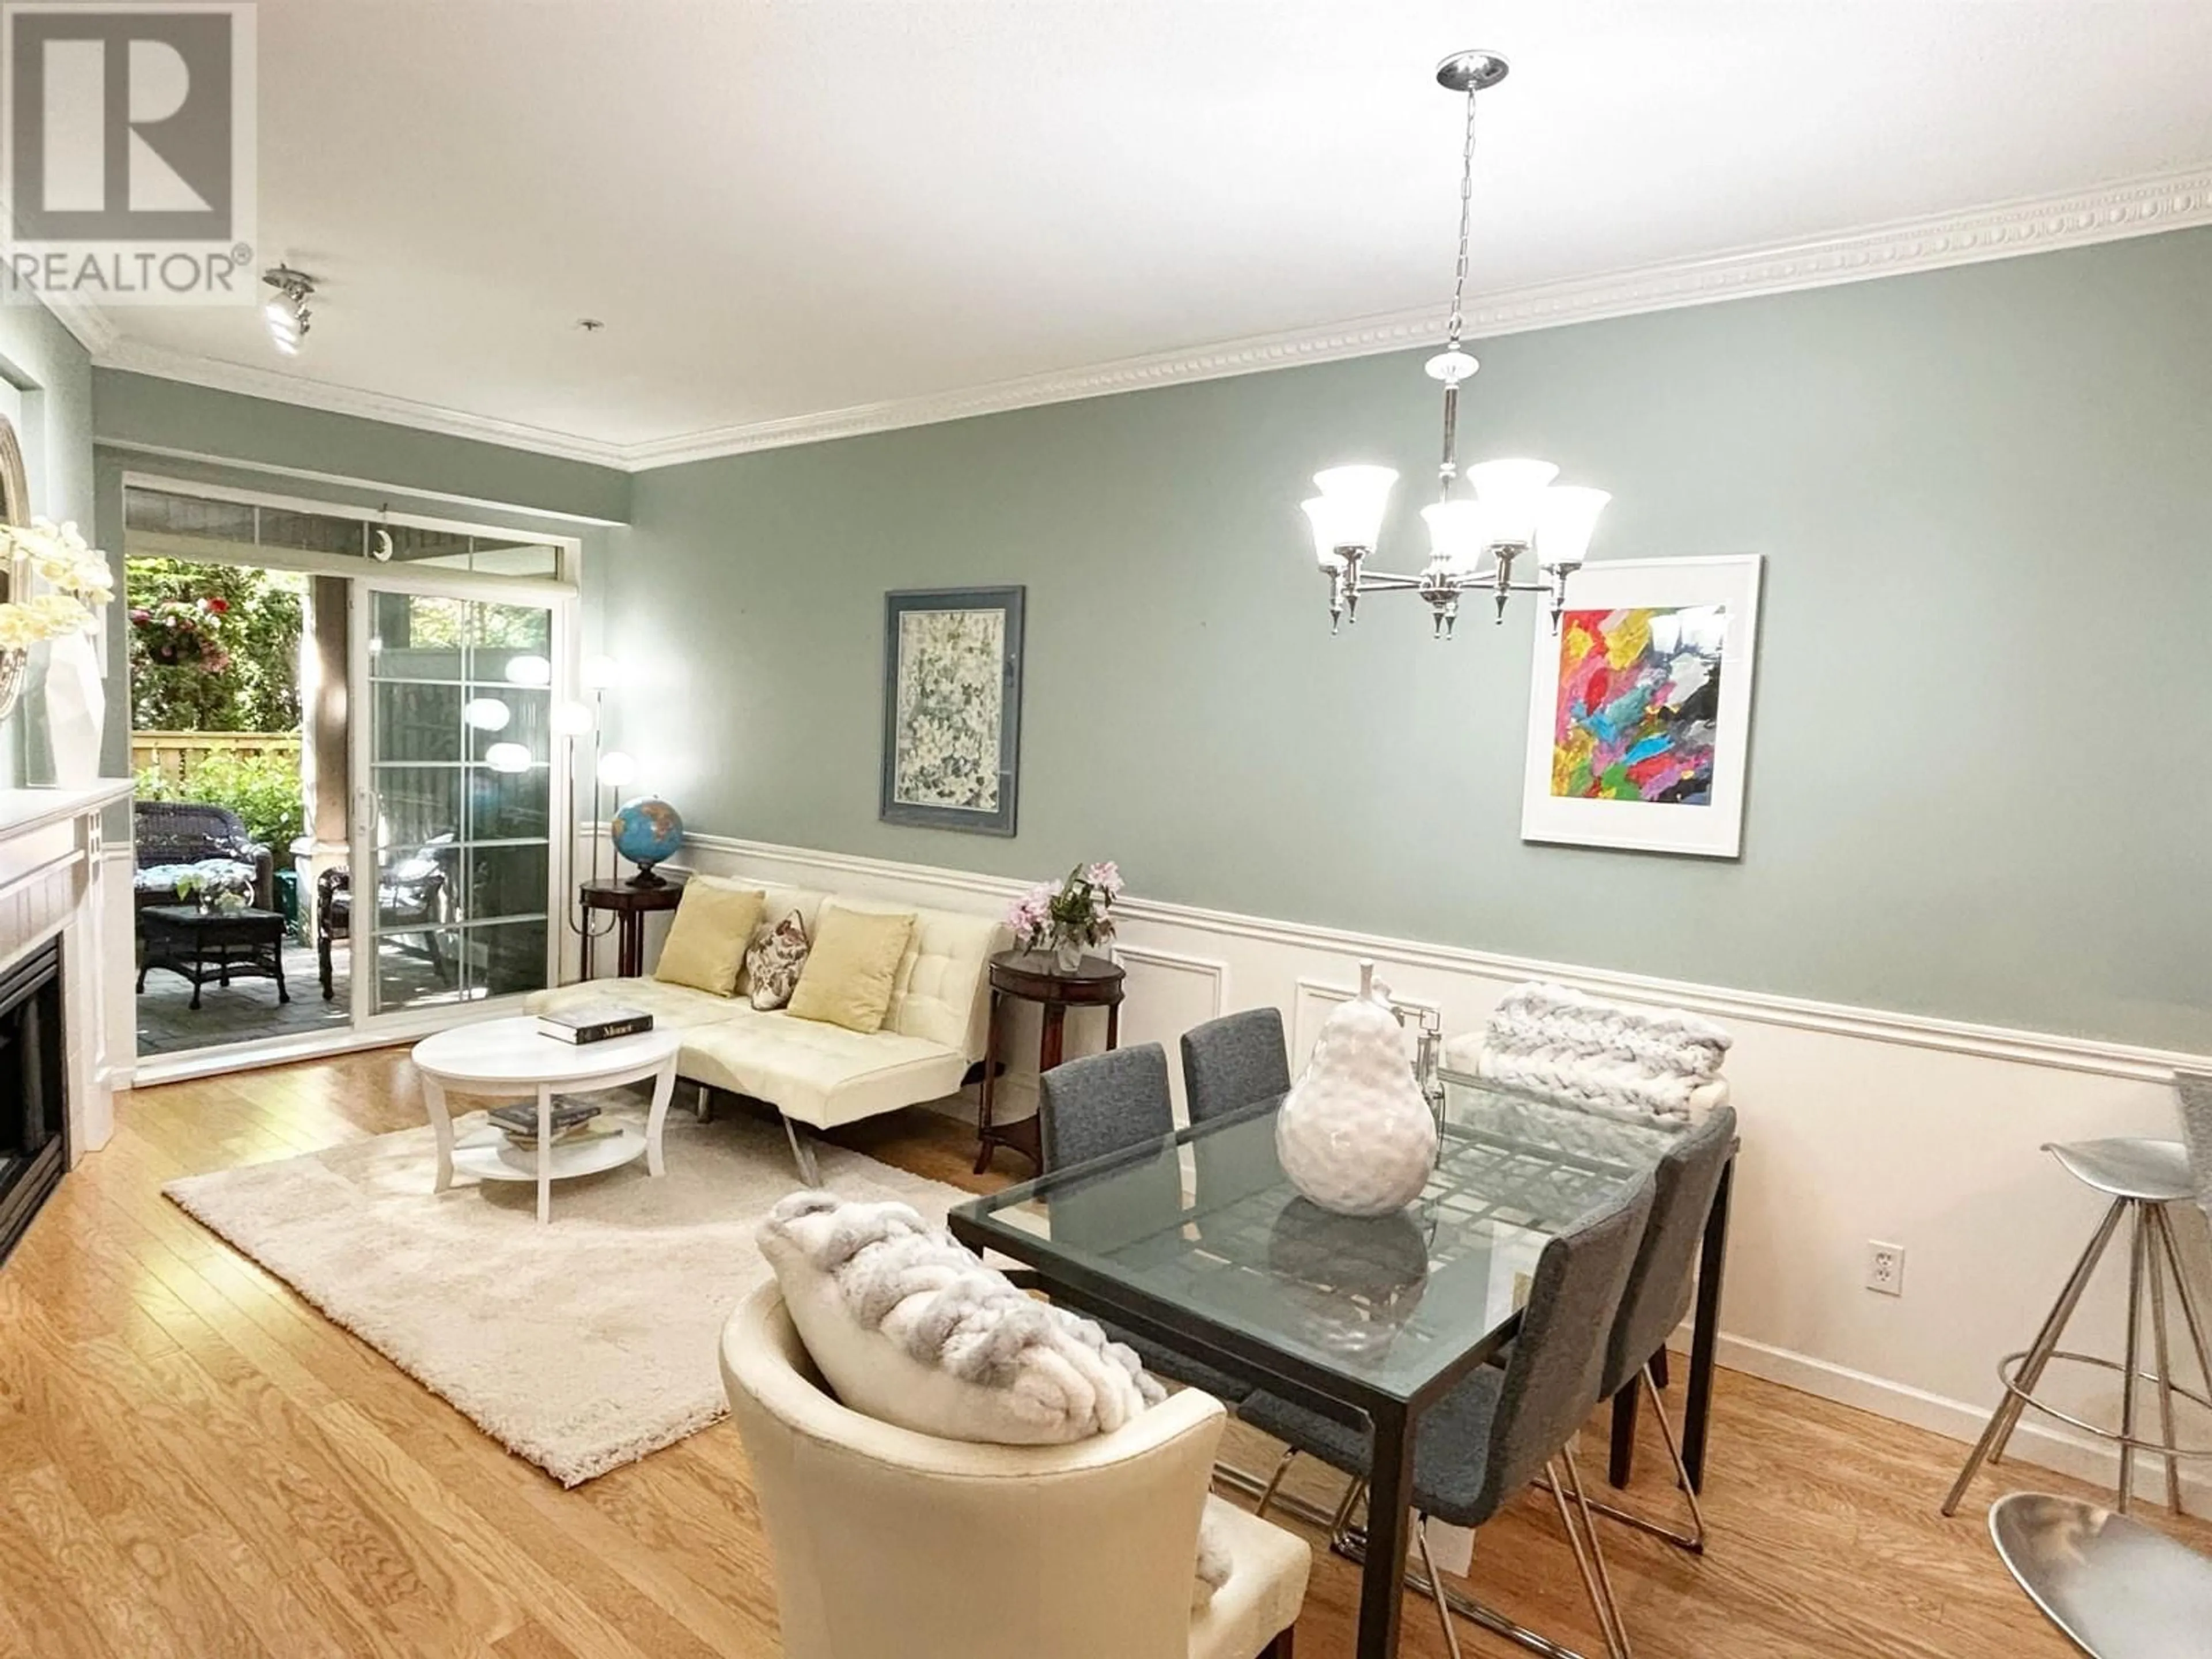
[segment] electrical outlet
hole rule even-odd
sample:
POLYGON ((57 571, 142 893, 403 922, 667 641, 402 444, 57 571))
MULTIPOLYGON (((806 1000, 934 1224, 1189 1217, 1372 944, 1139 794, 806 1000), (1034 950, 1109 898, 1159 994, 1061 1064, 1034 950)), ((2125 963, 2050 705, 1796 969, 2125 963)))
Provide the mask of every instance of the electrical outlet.
POLYGON ((1869 1240, 1867 1246, 1864 1285, 1869 1290, 1891 1296, 1902 1296, 1905 1251, 1901 1245, 1869 1240))

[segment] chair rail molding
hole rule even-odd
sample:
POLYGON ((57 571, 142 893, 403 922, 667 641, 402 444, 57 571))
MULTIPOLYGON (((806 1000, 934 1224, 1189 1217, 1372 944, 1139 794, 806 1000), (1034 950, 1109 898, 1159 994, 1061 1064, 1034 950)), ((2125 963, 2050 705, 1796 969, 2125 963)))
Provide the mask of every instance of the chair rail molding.
MULTIPOLYGON (((1029 375, 985 385, 722 426, 624 445, 131 341, 94 307, 79 306, 63 319, 93 351, 94 364, 633 471, 1176 384, 1404 349, 1432 343, 1443 332, 1443 314, 1427 310, 1382 314, 1029 375)), ((1902 275, 2212 224, 2212 164, 1772 244, 1476 295, 1468 309, 1468 334, 1477 339, 1572 324, 1902 275)))
MULTIPOLYGON (((1369 957, 1390 966, 1514 982, 1540 977, 1608 997, 1811 1031, 2152 1083, 2171 1083, 2177 1071, 2212 1072, 2212 1056, 1684 981, 1245 915, 1130 896, 1116 906, 1122 921, 1357 959, 1369 957)), ((927 888, 943 900, 1012 902, 1030 885, 1019 878, 688 831, 684 853, 707 852, 714 861, 774 866, 795 884, 817 885, 831 877, 896 896, 927 888)), ((1166 948, 1142 939, 1117 940, 1116 950, 1162 956, 1166 948)), ((605 834, 599 825, 584 824, 579 836, 605 834)), ((693 867, 682 854, 672 867, 693 867)), ((1413 1006, 1434 1006, 1408 995, 1413 1006)))

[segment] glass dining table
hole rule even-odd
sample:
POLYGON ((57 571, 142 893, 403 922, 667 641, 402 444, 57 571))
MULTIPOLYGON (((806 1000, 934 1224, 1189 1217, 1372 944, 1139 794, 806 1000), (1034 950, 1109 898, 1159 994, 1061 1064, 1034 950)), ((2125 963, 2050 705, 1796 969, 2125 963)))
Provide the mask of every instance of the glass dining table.
MULTIPOLYGON (((1264 1383, 1270 1391, 1324 1410, 1359 1412, 1372 1425, 1370 1492, 1357 1650, 1359 1659, 1384 1659, 1396 1651, 1414 1436, 1419 1413, 1511 1340, 1539 1255, 1553 1235, 1650 1174, 1672 1138, 1666 1129, 1583 1113, 1449 1070, 1441 1074, 1443 1136, 1435 1170, 1420 1198, 1400 1212, 1374 1219, 1342 1217, 1316 1207, 1293 1188, 1275 1156, 1275 1099, 957 1206, 948 1223, 962 1243, 1022 1261, 1054 1300, 1264 1383)), ((1693 1483, 1701 1481, 1729 1190, 1726 1179, 1705 1236, 1683 1447, 1693 1483)), ((1621 1413, 1633 1401, 1615 1401, 1616 1454, 1621 1448, 1621 1413)))

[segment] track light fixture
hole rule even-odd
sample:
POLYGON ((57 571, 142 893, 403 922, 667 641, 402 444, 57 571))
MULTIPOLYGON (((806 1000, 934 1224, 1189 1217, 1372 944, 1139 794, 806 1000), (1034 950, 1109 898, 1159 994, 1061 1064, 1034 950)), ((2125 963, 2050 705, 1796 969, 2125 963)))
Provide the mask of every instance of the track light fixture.
POLYGON ((283 355, 296 356, 311 325, 311 313, 308 302, 317 289, 313 278, 301 271, 282 264, 264 274, 262 281, 276 291, 265 301, 262 312, 274 344, 283 355))

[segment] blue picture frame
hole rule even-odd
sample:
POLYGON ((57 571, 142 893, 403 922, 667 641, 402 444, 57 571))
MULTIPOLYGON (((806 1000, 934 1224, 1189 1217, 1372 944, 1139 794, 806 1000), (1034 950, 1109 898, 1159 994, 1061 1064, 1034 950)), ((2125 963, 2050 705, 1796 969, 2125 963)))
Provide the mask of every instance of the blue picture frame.
POLYGON ((879 818, 887 823, 1010 837, 1016 835, 1025 588, 1019 586, 894 591, 886 594, 879 818))

